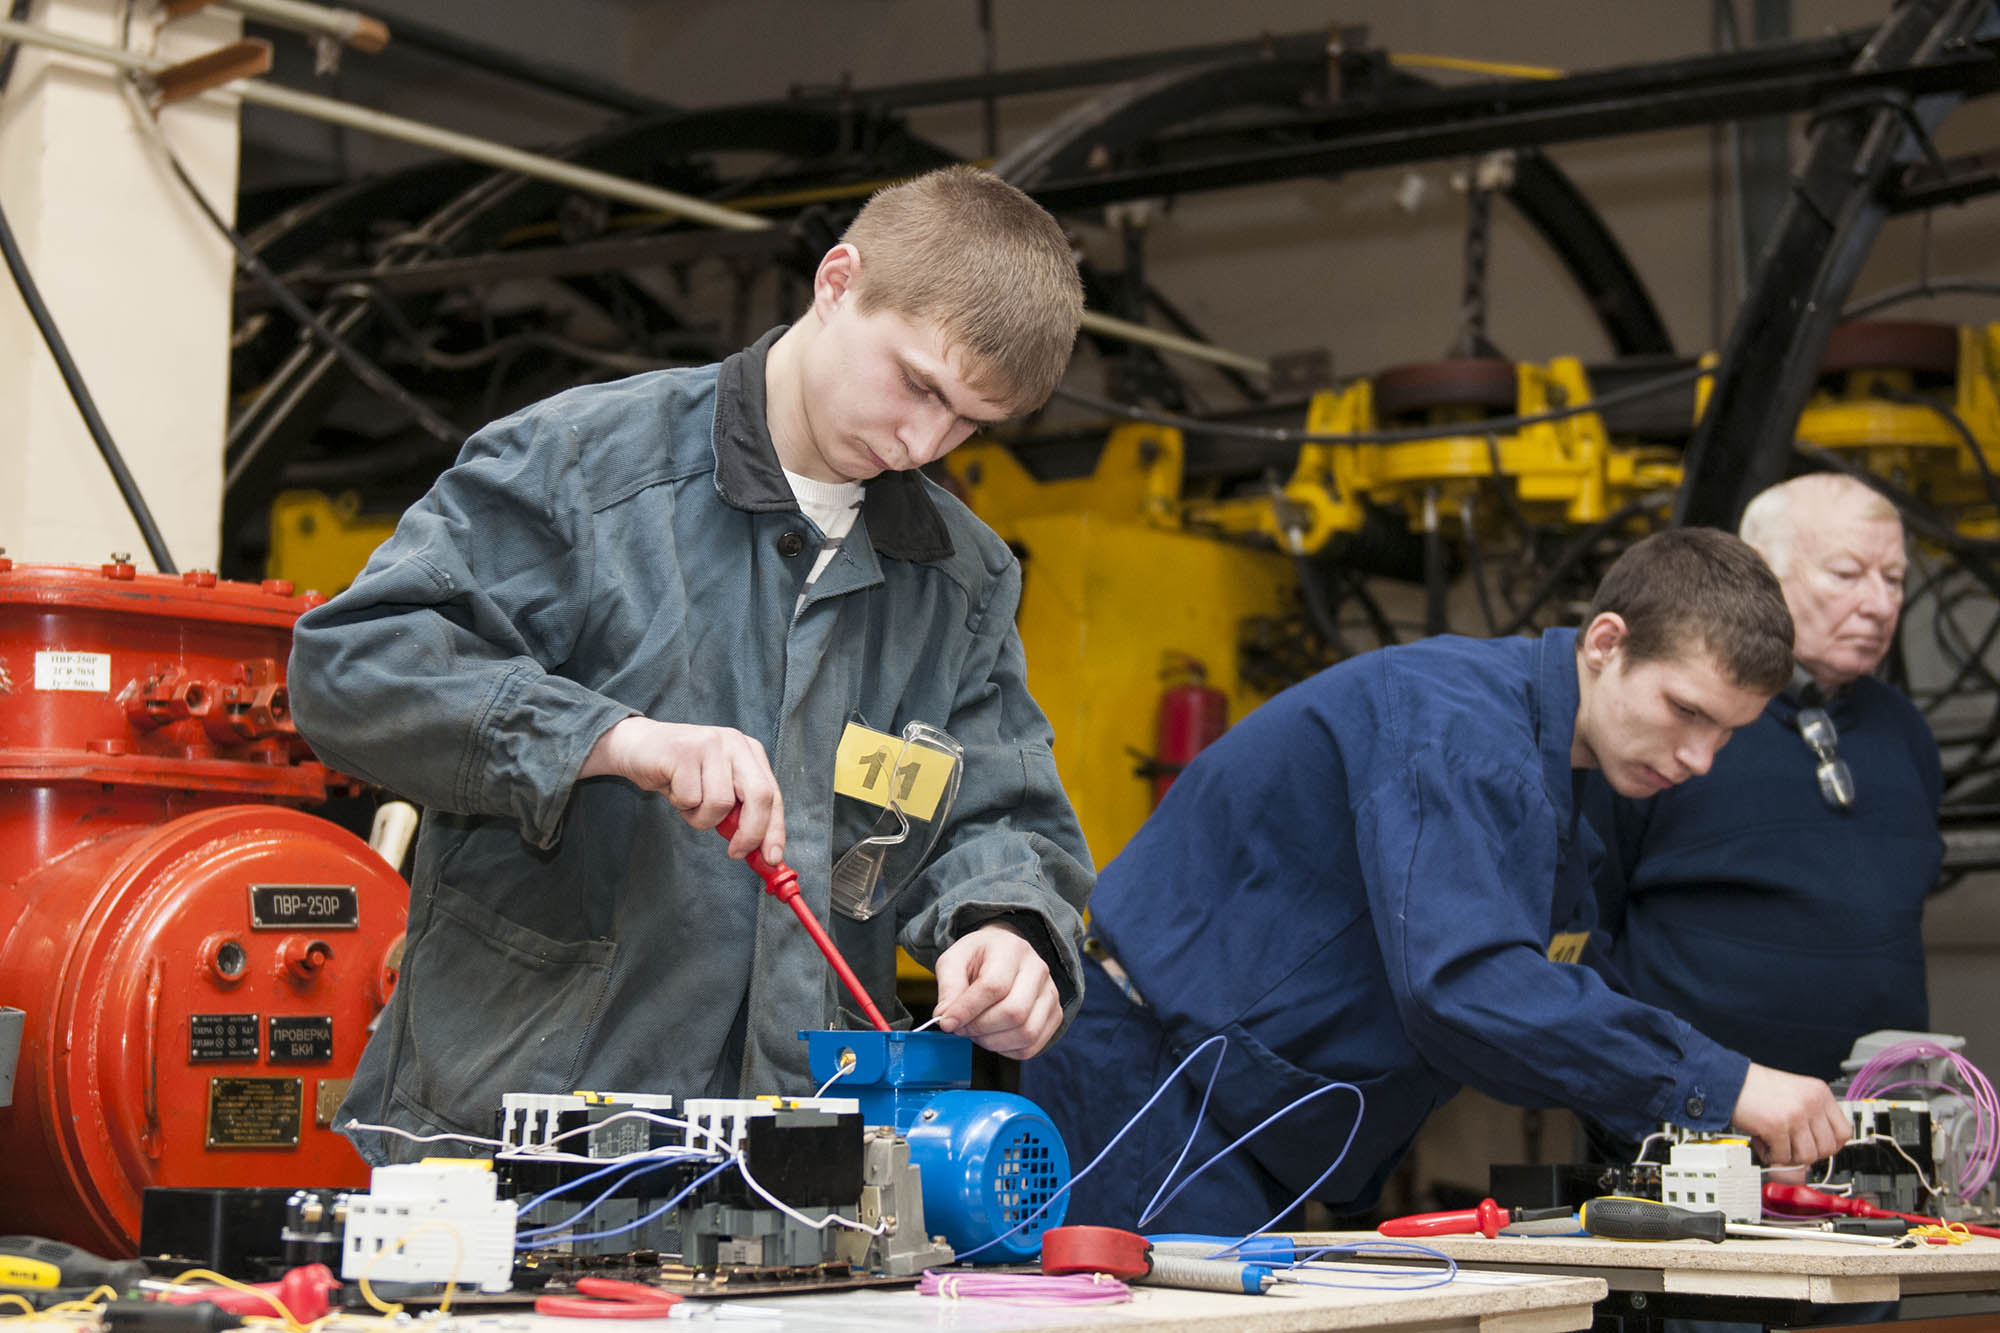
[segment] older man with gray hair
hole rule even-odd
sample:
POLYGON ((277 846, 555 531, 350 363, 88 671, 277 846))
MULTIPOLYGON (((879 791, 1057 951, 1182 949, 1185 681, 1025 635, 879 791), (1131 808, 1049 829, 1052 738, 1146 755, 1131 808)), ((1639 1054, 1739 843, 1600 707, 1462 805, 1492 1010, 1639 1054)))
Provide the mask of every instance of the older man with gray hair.
POLYGON ((1872 676, 1895 640, 1906 562, 1902 527, 1894 507, 1863 483, 1833 473, 1795 478, 1763 492, 1745 509, 1739 533, 1778 574, 1795 627, 1796 680, 1720 753, 1707 776, 1647 799, 1624 799, 1594 780, 1583 809, 1608 846, 1607 863, 1598 880, 1601 925, 1612 937, 1611 964, 1635 999, 1676 1013, 1709 1037, 1767 1066, 1822 1078, 1834 1078, 1855 1037, 1878 1028, 1926 1029, 1928 1014, 1920 916, 1937 881, 1942 852, 1937 823, 1941 786, 1939 750, 1924 718, 1904 696, 1872 676))

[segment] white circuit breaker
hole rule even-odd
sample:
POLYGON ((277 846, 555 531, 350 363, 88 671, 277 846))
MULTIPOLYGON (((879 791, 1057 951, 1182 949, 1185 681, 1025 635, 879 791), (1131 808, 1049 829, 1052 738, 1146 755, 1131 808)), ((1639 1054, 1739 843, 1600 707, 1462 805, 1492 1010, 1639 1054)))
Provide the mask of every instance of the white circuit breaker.
POLYGON ((434 1160, 426 1163, 375 1167, 369 1193, 349 1197, 342 1252, 341 1278, 352 1281, 365 1276, 372 1282, 453 1282, 495 1292, 510 1290, 513 1270, 516 1204, 496 1199, 496 1181, 488 1162, 434 1160))
POLYGON ((1670 1205, 1701 1211, 1722 1210, 1731 1222, 1758 1223, 1762 1217, 1761 1177, 1746 1139, 1721 1139, 1673 1144, 1668 1164, 1661 1168, 1662 1201, 1670 1205))

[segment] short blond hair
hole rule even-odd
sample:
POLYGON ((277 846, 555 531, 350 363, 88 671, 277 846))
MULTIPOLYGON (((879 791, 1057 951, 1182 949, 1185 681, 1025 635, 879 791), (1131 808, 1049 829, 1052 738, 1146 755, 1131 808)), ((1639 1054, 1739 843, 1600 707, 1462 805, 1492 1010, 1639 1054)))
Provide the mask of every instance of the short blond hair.
POLYGON ((1845 501, 1857 505, 1860 517, 1869 521, 1900 521, 1900 514, 1893 503, 1862 481, 1840 473, 1826 472, 1805 474, 1765 489, 1750 501, 1739 520, 1738 535, 1759 552, 1781 578, 1788 573, 1801 523, 1820 521, 1827 510, 1845 501))
POLYGON ((861 255, 857 302, 864 313, 885 308, 910 320, 933 323, 967 360, 966 382, 977 392, 1018 414, 1037 409, 1053 394, 1067 367, 1083 311, 1082 287, 1071 245, 1056 220, 1023 192, 986 171, 963 165, 939 169, 874 194, 840 238, 861 255))

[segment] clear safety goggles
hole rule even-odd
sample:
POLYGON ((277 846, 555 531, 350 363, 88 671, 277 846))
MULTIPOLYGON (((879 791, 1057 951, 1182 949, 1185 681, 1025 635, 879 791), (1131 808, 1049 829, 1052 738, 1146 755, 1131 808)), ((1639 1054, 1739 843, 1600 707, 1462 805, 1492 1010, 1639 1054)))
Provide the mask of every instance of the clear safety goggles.
POLYGON ((915 720, 902 729, 899 747, 885 766, 887 786, 882 809, 869 834, 840 857, 831 871, 831 895, 834 908, 852 919, 865 921, 882 912, 921 872, 935 846, 961 782, 964 748, 942 729, 915 720))

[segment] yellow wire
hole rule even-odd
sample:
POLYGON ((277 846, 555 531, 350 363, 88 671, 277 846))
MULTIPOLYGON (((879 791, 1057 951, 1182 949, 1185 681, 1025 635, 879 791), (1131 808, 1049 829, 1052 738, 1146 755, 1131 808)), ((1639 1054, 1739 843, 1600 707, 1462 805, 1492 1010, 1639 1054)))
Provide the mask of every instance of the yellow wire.
POLYGON ((100 1307, 100 1293, 106 1299, 117 1300, 119 1292, 109 1285, 99 1285, 82 1298, 61 1302, 46 1308, 43 1313, 77 1312, 96 1314, 100 1307))
POLYGON ((1442 55, 1415 53, 1391 53, 1389 63, 1394 66, 1409 68, 1428 68, 1490 75, 1496 77, 1541 80, 1559 79, 1567 76, 1564 70, 1549 67, 1472 59, 1442 55))
MULTIPOLYGON (((20 1306, 27 1316, 37 1315, 41 1312, 26 1298, 13 1293, 0 1293, 0 1302, 11 1302, 20 1306)), ((23 1316, 17 1315, 11 1315, 6 1318, 18 1318, 23 1316)))
POLYGON ((238 1280, 207 1269, 195 1268, 184 1271, 171 1280, 176 1284, 186 1283, 190 1278, 204 1281, 232 1290, 247 1293, 264 1301, 283 1319, 286 1328, 293 1333, 303 1333, 304 1325, 273 1293, 262 1291, 238 1280))
POLYGON ((369 1282, 369 1275, 383 1255, 399 1251, 413 1237, 427 1230, 444 1229, 451 1235, 455 1246, 454 1263, 438 1305, 438 1314, 447 1314, 463 1262, 465 1249, 462 1235, 454 1225, 441 1220, 434 1220, 419 1225, 404 1233, 369 1258, 356 1282, 365 1301, 380 1314, 390 1318, 402 1311, 401 1304, 386 1304, 375 1295, 369 1282))
POLYGON ((1941 1225, 1933 1224, 1913 1226, 1908 1234, 1940 1241, 1951 1245, 1963 1244, 1970 1240, 1972 1233, 1961 1222, 1947 1222, 1941 1225))

